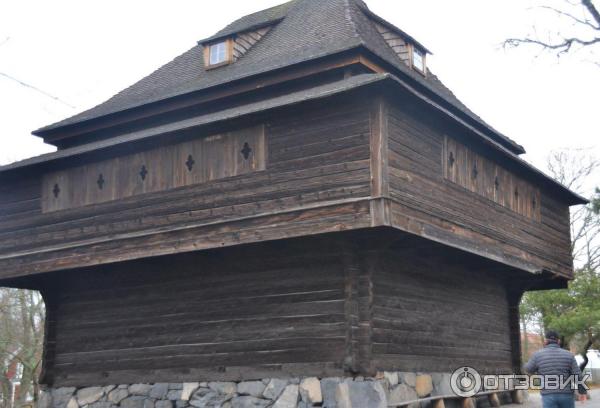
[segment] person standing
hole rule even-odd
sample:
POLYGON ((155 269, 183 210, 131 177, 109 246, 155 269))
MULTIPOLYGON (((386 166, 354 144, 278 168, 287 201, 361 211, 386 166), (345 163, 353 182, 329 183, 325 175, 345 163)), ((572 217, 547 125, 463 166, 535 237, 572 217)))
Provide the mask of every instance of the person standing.
MULTIPOLYGON (((537 374, 543 377, 548 376, 567 379, 570 375, 581 376, 581 371, 572 353, 560 347, 560 338, 558 333, 553 330, 548 330, 545 334, 544 348, 533 354, 531 358, 524 367, 529 374, 537 374)), ((574 389, 570 385, 571 383, 564 388, 556 387, 550 387, 548 382, 544 381, 541 392, 543 408, 574 408, 574 389)))

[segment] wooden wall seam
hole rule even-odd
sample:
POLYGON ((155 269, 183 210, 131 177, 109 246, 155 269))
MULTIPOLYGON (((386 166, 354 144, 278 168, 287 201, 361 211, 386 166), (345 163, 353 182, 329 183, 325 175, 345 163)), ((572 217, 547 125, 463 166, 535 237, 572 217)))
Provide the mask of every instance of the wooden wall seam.
POLYGON ((389 144, 388 139, 389 135, 388 116, 388 104, 385 98, 379 97, 374 100, 370 116, 370 158, 371 180, 371 195, 374 199, 371 203, 371 209, 373 226, 390 225, 389 207, 386 202, 385 198, 389 197, 389 175, 388 154, 389 144))

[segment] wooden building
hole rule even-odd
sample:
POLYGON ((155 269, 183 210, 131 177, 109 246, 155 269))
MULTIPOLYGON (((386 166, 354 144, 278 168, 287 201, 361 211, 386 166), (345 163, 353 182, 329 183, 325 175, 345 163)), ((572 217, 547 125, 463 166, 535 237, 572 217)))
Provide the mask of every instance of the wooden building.
POLYGON ((448 373, 463 365, 490 373, 520 369, 518 304, 523 291, 563 287, 573 277, 569 230, 569 207, 586 201, 519 158, 525 149, 484 122, 457 99, 427 67, 428 50, 413 37, 373 13, 359 0, 294 1, 243 17, 95 108, 33 132, 58 151, 0 167, 0 285, 40 290, 47 305, 47 323, 42 382, 50 388, 213 381, 242 381, 269 378, 377 377, 379 372, 448 373))

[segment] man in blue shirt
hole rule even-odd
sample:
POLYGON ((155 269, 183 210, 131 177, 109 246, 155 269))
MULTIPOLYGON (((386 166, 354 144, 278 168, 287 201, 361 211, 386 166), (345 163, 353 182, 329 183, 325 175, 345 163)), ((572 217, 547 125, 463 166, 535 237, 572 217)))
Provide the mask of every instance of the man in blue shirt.
POLYGON ((581 374, 580 369, 573 355, 568 351, 560 347, 559 335, 556 331, 550 330, 545 333, 545 347, 534 354, 524 367, 527 372, 531 374, 536 374, 544 377, 541 393, 544 408, 574 408, 574 390, 570 383, 565 387, 556 387, 557 379, 566 381, 569 376, 573 375, 578 376, 581 374))

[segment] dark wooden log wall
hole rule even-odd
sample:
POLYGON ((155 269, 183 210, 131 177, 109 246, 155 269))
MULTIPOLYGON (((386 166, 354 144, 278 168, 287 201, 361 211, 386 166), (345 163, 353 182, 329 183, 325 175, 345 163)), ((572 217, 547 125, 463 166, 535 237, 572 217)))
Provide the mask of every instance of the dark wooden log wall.
POLYGON ((2 212, 0 223, 0 278, 171 253, 308 234, 369 226, 371 222, 368 202, 359 201, 370 196, 370 108, 367 101, 339 99, 332 101, 297 107, 273 114, 266 119, 267 154, 267 170, 212 181, 188 187, 156 192, 104 203, 48 213, 41 213, 39 176, 31 181, 5 184, 0 204, 2 212))
POLYGON ((42 185, 42 212, 62 210, 109 201, 122 199, 136 195, 169 190, 180 187, 205 183, 210 181, 266 170, 266 160, 264 126, 260 125, 233 131, 160 147, 134 154, 122 156, 81 166, 44 174, 42 185))
MULTIPOLYGON (((274 376, 315 376, 372 375, 384 370, 447 372, 466 364, 487 372, 510 369, 513 362, 510 305, 506 287, 509 280, 505 266, 387 228, 379 228, 226 248, 50 273, 41 289, 50 306, 43 382, 57 386, 149 382, 255 379, 274 376)), ((528 277, 524 271, 511 271, 528 277)))
POLYGON ((443 153, 444 135, 463 141, 465 131, 443 120, 425 107, 398 99, 390 101, 388 110, 389 148, 389 175, 392 221, 394 225, 434 240, 465 248, 481 255, 532 271, 548 270, 567 277, 572 276, 568 206, 542 190, 539 202, 540 217, 527 217, 444 178, 444 166, 446 159, 443 153))
POLYGON ((57 273, 52 279, 55 299, 52 317, 54 343, 45 365, 46 382, 56 386, 211 380, 229 380, 293 375, 342 375, 347 329, 346 319, 345 268, 338 251, 330 242, 321 240, 317 243, 270 243, 213 250, 57 273))
POLYGON ((387 252, 380 256, 373 276, 372 335, 372 365, 379 370, 395 370, 413 372, 451 372, 462 366, 471 366, 483 372, 511 372, 512 367, 509 304, 502 274, 452 260, 459 257, 458 252, 441 258, 431 249, 422 249, 418 252, 410 248, 387 252))

